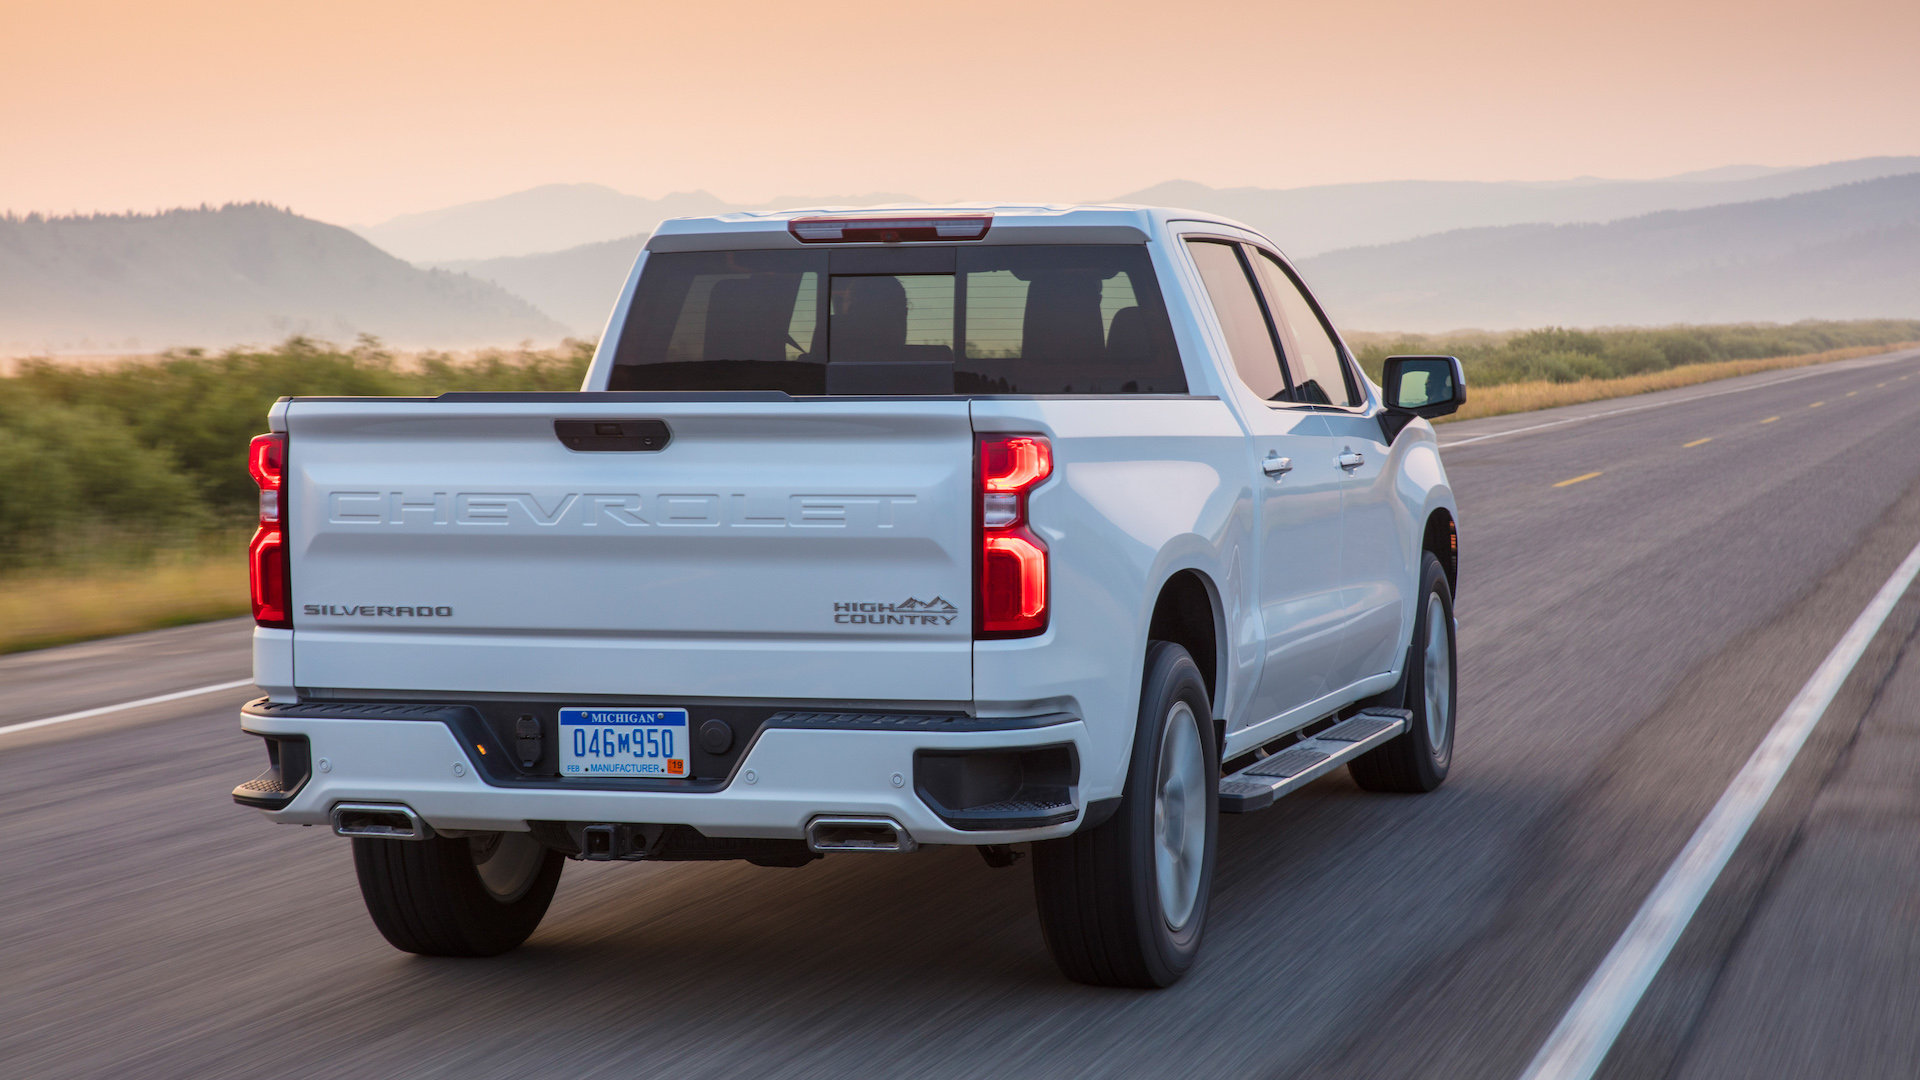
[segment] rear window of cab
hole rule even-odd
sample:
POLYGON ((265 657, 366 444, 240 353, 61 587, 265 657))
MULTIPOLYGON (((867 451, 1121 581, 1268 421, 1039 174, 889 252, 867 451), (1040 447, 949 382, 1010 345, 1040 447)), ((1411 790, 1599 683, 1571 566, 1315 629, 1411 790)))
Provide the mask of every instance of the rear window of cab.
POLYGON ((617 347, 608 389, 698 391, 777 390, 793 395, 1182 394, 1188 391, 1168 317, 1145 247, 1130 245, 915 246, 907 248, 652 253, 646 262, 617 347))

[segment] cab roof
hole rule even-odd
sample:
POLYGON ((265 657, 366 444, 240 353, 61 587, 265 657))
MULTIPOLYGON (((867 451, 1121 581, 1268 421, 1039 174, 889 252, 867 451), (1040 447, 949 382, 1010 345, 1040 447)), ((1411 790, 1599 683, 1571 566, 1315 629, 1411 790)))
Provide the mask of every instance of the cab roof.
MULTIPOLYGON (((896 204, 862 207, 825 207, 731 213, 722 215, 668 219, 660 223, 646 246, 648 251, 678 251, 759 248, 798 248, 813 245, 798 238, 793 222, 839 220, 880 223, 890 220, 991 218, 983 237, 942 237, 938 239, 991 244, 1084 243, 1145 243, 1167 221, 1196 221, 1219 224, 1255 233, 1249 226, 1215 214, 1173 208, 1112 204, 949 203, 941 204, 896 204)), ((831 241, 836 245, 877 242, 849 239, 831 241)))

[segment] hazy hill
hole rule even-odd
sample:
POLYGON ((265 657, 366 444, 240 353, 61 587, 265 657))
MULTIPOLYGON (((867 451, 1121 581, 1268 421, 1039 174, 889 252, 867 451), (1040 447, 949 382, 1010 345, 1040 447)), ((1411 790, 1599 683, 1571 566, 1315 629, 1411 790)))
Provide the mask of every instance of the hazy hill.
MULTIPOLYGON (((1395 184, 1212 193, 1276 204, 1305 223, 1296 228, 1259 219, 1258 205, 1214 207, 1267 228, 1292 251, 1311 250, 1298 236, 1419 228, 1420 222, 1471 213, 1517 217, 1607 213, 1624 198, 1703 199, 1723 204, 1583 225, 1535 223, 1461 229, 1385 245, 1341 249, 1307 260, 1306 272, 1345 324, 1360 329, 1436 330, 1470 326, 1592 325, 1920 316, 1920 171, 1781 197, 1725 203, 1730 193, 1751 195, 1900 166, 1920 170, 1920 159, 1875 159, 1783 172, 1740 166, 1656 182, 1572 181, 1556 184, 1395 184)), ((462 273, 411 266, 347 230, 258 204, 125 216, 0 218, 0 353, 126 351, 270 341, 298 333, 343 341, 365 331, 402 346, 461 347, 598 334, 648 230, 661 215, 738 210, 702 192, 646 201, 588 185, 573 184, 414 217, 417 237, 536 244, 543 253, 460 262, 462 273), (566 236, 611 228, 622 229, 567 248, 566 236)), ((1128 198, 1205 206, 1206 188, 1174 184, 1128 198)), ((901 201, 879 194, 863 198, 775 200, 786 205, 901 201)))
POLYGON ((566 330, 531 305, 492 284, 453 272, 419 269, 380 250, 351 232, 263 204, 166 211, 155 215, 0 218, 0 349, 9 352, 151 350, 173 346, 217 347, 242 342, 272 342, 296 333, 346 341, 365 331, 395 344, 445 347, 557 340, 566 330))
POLYGON ((542 254, 446 263, 444 267, 492 282, 529 301, 571 329, 576 336, 597 337, 601 332, 621 289, 650 233, 643 233, 542 254))
POLYGON ((1686 209, 1780 197, 1873 178, 1920 171, 1920 157, 1880 157, 1788 170, 1739 165, 1644 182, 1589 178, 1541 183, 1409 181, 1332 185, 1286 189, 1241 188, 1217 189, 1189 181, 1172 181, 1119 197, 1116 202, 1177 206, 1230 216, 1264 231, 1289 254, 1299 259, 1338 248, 1388 243, 1461 228, 1529 223, 1565 224, 1605 222, 1662 210, 1686 209))
MULTIPOLYGON (((1343 251, 1308 261, 1316 287, 1353 316, 1343 320, 1354 327, 1412 329, 1523 325, 1547 322, 1647 324, 1699 317, 1711 320, 1920 315, 1899 292, 1900 269, 1900 201, 1876 202, 1862 190, 1836 189, 1808 203, 1872 211, 1851 232, 1841 219, 1800 218, 1797 211, 1732 209, 1702 218, 1657 214, 1636 226, 1623 222, 1606 230, 1535 224, 1447 233, 1385 247, 1343 251), (1787 249, 1798 250, 1804 270, 1821 274, 1821 283, 1796 286, 1784 297, 1767 282, 1787 249), (1621 270, 1627 282, 1603 287, 1591 244, 1626 248, 1606 257, 1638 261, 1621 270), (1664 248, 1635 248, 1627 241, 1595 238, 1632 235, 1651 245, 1649 229, 1666 237, 1664 248), (1870 282, 1830 288, 1826 281, 1852 282, 1856 263, 1870 282), (1716 232, 1691 222, 1724 220, 1741 223, 1716 232), (1664 281, 1659 289, 1635 291, 1633 282, 1664 281), (1479 272, 1467 271, 1484 247, 1487 256, 1479 272), (1554 262, 1563 250, 1572 262, 1554 262)), ((598 334, 645 239, 645 233, 541 254, 443 264, 491 281, 529 300, 583 336, 598 334)), ((1549 185, 1354 185, 1380 198, 1382 188, 1435 190, 1470 188, 1505 195, 1584 196, 1587 202, 1563 201, 1560 211, 1600 214, 1627 189, 1652 189, 1653 196, 1716 198, 1771 185, 1788 187, 1907 162, 1920 170, 1920 159, 1877 159, 1816 168, 1779 170, 1739 165, 1659 182, 1571 181, 1549 185)))
POLYGON ((784 196, 764 204, 729 204, 706 192, 673 193, 657 200, 634 196, 597 184, 552 184, 495 198, 432 211, 402 215, 377 225, 356 227, 356 231, 389 252, 416 263, 439 264, 545 253, 652 231, 660 221, 670 217, 711 215, 739 211, 826 205, 862 206, 915 201, 909 196, 881 193, 853 196, 784 196))
POLYGON ((1463 327, 1502 328, 1548 325, 1617 325, 1920 316, 1920 172, 1768 200, 1651 214, 1600 225, 1522 225, 1462 230, 1386 245, 1336 251, 1303 261, 1301 269, 1338 322, 1358 329, 1437 330, 1463 327))
MULTIPOLYGON (((1276 189, 1252 188, 1217 189, 1176 179, 1110 201, 1187 207, 1232 216, 1264 230, 1297 258, 1345 247, 1391 242, 1464 227, 1528 223, 1603 222, 1644 213, 1764 199, 1920 169, 1920 157, 1863 159, 1804 168, 1735 165, 1644 182, 1589 178, 1533 183, 1403 181, 1276 189)), ((633 196, 599 184, 551 184, 483 201, 402 216, 355 230, 389 252, 417 263, 441 266, 544 253, 651 232, 663 218, 806 206, 864 206, 915 201, 909 196, 881 192, 852 196, 785 196, 759 204, 730 203, 704 191, 671 194, 657 200, 633 196)))

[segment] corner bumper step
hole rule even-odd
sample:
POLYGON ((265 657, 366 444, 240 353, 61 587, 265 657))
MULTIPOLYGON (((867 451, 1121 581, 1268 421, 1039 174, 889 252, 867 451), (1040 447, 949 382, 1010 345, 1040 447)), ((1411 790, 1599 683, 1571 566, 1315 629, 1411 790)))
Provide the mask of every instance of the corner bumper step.
POLYGON ((1222 813, 1247 813, 1267 808, 1282 797, 1405 732, 1413 720, 1410 710, 1371 708, 1263 759, 1220 780, 1219 808, 1222 813))

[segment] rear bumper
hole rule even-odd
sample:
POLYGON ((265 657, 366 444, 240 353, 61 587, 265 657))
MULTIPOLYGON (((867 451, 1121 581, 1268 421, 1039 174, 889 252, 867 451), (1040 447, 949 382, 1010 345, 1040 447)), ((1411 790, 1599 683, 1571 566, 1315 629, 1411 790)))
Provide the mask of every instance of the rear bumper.
POLYGON ((523 831, 533 821, 681 824, 712 837, 800 839, 817 816, 889 817, 901 824, 918 844, 991 844, 1043 839, 1070 834, 1086 812, 1076 784, 1072 818, 1042 827, 999 830, 951 826, 915 792, 916 751, 1009 749, 1069 745, 1078 759, 1086 759, 1088 734, 1084 721, 1063 715, 1008 719, 1004 726, 967 730, 892 730, 767 727, 759 732, 729 776, 699 790, 633 790, 564 782, 494 783, 454 726, 440 719, 377 719, 263 714, 251 709, 243 717, 243 729, 258 736, 304 738, 311 763, 305 779, 280 808, 261 808, 274 822, 325 825, 337 803, 404 803, 437 829, 523 831))

